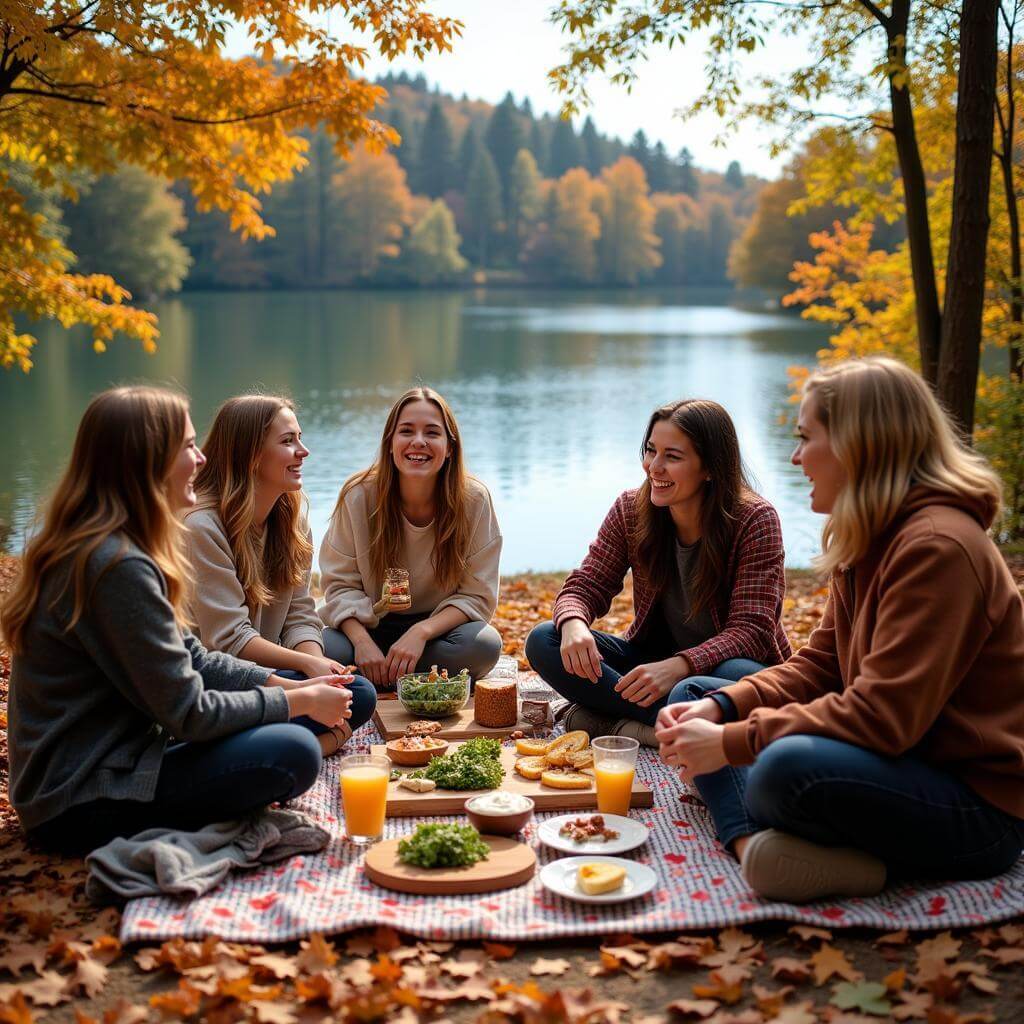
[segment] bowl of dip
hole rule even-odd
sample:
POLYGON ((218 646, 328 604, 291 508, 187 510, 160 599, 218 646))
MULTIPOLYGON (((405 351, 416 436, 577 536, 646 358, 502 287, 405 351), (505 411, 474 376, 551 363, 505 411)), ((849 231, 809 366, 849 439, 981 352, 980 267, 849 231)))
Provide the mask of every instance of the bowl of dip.
POLYGON ((465 801, 464 808, 470 821, 480 833, 485 834, 510 836, 520 831, 528 822, 534 811, 534 801, 525 795, 499 790, 495 790, 471 797, 465 801))

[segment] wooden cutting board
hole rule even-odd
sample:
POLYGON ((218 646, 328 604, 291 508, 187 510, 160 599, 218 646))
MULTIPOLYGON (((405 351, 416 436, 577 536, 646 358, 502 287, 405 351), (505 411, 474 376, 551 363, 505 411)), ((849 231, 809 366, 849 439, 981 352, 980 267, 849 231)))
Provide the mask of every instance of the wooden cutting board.
MULTIPOLYGON (((518 755, 512 747, 502 747, 501 761, 506 773, 499 789, 528 796, 534 800, 536 810, 576 810, 597 809, 596 787, 592 781, 589 789, 561 790, 542 785, 539 780, 528 780, 514 772, 513 766, 518 755)), ((443 815, 463 812, 465 801, 483 790, 459 791, 436 789, 426 793, 416 793, 400 787, 396 781, 389 783, 386 816, 397 817, 443 815)), ((631 807, 648 807, 653 805, 653 792, 643 783, 634 778, 631 807)), ((386 748, 382 745, 372 746, 372 753, 386 756, 386 748)), ((448 753, 453 754, 459 744, 451 743, 448 753)))
POLYGON ((482 838, 492 851, 488 859, 467 867, 453 868, 423 868, 405 864, 399 860, 397 850, 400 839, 387 840, 375 844, 367 850, 364 863, 365 875, 371 881, 385 888, 415 894, 448 895, 475 894, 511 888, 527 881, 534 876, 536 865, 536 856, 531 848, 510 838, 483 835, 482 838))
MULTIPOLYGON (((474 700, 471 696, 465 708, 454 715, 438 720, 442 727, 441 731, 434 734, 446 739, 468 739, 478 737, 504 738, 517 729, 532 731, 533 727, 527 723, 520 723, 504 728, 490 728, 478 725, 473 719, 474 700)), ((378 730, 387 741, 404 735, 407 726, 414 721, 424 720, 408 713, 398 700, 379 700, 374 711, 373 720, 378 730)))

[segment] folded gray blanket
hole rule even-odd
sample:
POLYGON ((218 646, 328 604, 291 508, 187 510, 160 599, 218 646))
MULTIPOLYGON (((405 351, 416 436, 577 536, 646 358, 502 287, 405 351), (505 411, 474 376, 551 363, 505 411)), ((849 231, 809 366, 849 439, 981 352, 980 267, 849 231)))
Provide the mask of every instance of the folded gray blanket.
POLYGON ((195 897, 210 891, 232 871, 280 861, 296 854, 319 851, 327 845, 331 836, 300 812, 284 809, 268 809, 243 820, 215 823, 193 833, 160 828, 146 830, 130 838, 117 838, 90 853, 86 858, 89 874, 86 890, 90 898, 99 902, 162 895, 195 897))

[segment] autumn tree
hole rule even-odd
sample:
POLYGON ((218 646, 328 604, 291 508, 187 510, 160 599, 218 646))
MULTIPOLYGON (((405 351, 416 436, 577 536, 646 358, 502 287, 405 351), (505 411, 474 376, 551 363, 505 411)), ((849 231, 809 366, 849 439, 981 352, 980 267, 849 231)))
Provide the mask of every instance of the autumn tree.
POLYGON ((604 187, 598 209, 601 221, 600 252, 600 271, 605 280, 618 284, 635 284, 661 264, 661 258, 658 251, 659 240, 653 230, 655 210, 649 198, 646 178, 642 166, 632 157, 623 157, 603 172, 600 179, 604 187))
MULTIPOLYGON (((329 8, 349 28, 366 32, 383 57, 450 49, 459 24, 424 12, 417 0, 307 3, 296 0, 205 0, 199 3, 68 4, 9 0, 0 9, 0 153, 29 164, 34 181, 44 188, 56 184, 73 194, 64 172, 75 167, 99 175, 129 164, 163 179, 188 181, 201 210, 222 209, 243 237, 263 238, 273 231, 261 215, 259 195, 303 167, 307 145, 299 130, 323 123, 340 152, 363 140, 376 150, 395 140, 394 132, 372 117, 386 93, 350 73, 369 56, 365 48, 337 40, 320 15, 329 8), (233 60, 224 55, 229 29, 248 39, 256 57, 233 60)), ((0 363, 30 369, 34 335, 15 331, 14 314, 90 325, 98 350, 120 330, 152 349, 158 334, 154 315, 128 305, 129 293, 108 275, 70 273, 74 253, 46 231, 42 217, 30 211, 9 173, 0 167, 0 363)))
POLYGON ((595 279, 598 269, 597 241, 601 232, 601 222, 594 208, 599 200, 599 188, 583 168, 575 168, 566 172, 557 182, 554 195, 555 210, 551 230, 551 244, 565 278, 576 283, 588 283, 595 279))
POLYGON ((541 180, 537 165, 530 151, 524 148, 519 151, 513 164, 509 182, 508 207, 508 233, 517 251, 523 242, 530 229, 540 216, 542 203, 540 184, 541 180))
POLYGON ((427 210, 413 227, 403 251, 414 279, 421 284, 438 284, 452 282, 466 269, 467 263, 459 251, 461 240, 451 211, 443 200, 438 199, 431 203, 427 210))

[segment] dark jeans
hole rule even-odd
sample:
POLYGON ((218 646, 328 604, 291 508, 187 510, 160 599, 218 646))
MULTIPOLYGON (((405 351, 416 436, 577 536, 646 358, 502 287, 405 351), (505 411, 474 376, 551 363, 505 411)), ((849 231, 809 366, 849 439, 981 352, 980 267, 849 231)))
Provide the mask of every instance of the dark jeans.
MULTIPOLYGON (((542 678, 560 694, 572 702, 613 718, 630 718, 651 726, 655 723, 659 710, 672 700, 675 693, 683 683, 678 683, 670 694, 645 708, 625 699, 613 688, 623 675, 639 665, 666 659, 673 653, 667 643, 632 641, 598 631, 591 631, 603 660, 601 677, 596 682, 568 673, 563 666, 560 650, 560 634, 551 621, 536 626, 528 636, 525 648, 529 662, 542 678)), ((762 664, 746 659, 730 659, 713 668, 711 675, 720 680, 735 681, 762 669, 762 664)))
MULTIPOLYGON (((500 635, 493 627, 479 620, 463 623, 449 632, 428 642, 416 667, 417 672, 428 671, 433 664, 453 675, 465 667, 473 680, 485 677, 494 667, 501 653, 502 643, 500 635)), ((387 655, 390 648, 411 626, 427 618, 427 614, 402 615, 390 613, 368 632, 383 654, 387 655)), ((354 647, 341 630, 326 628, 323 635, 326 656, 345 665, 354 663, 354 647)))
MULTIPOLYGON (((885 862, 892 876, 943 879, 988 878, 1008 870, 1021 855, 1024 823, 987 803, 966 784, 912 754, 892 757, 822 736, 794 735, 771 742, 749 767, 728 767, 696 778, 696 785, 713 818, 721 841, 726 847, 739 837, 770 827, 825 845, 854 847, 868 852, 885 862)), ((693 677, 673 691, 671 703, 697 700, 723 685, 720 679, 693 677)), ((736 719, 736 711, 730 701, 721 701, 727 718, 736 719)))
MULTIPOLYGON (((376 690, 369 680, 356 674, 351 683, 345 684, 352 694, 350 707, 351 717, 346 720, 353 731, 367 722, 372 715, 376 704, 376 690)), ((325 726, 306 716, 299 716, 291 720, 305 727, 316 735, 320 735, 329 731, 329 727, 325 726)), ((275 674, 280 677, 293 680, 300 680, 308 678, 301 673, 291 670, 275 670, 275 674)))
POLYGON ((207 743, 173 743, 165 751, 153 799, 149 802, 101 799, 78 805, 31 831, 30 836, 42 846, 67 854, 84 854, 118 836, 130 836, 154 826, 192 831, 212 822, 237 819, 275 802, 289 800, 308 790, 316 780, 321 764, 320 747, 312 731, 293 722, 262 725, 207 743))

